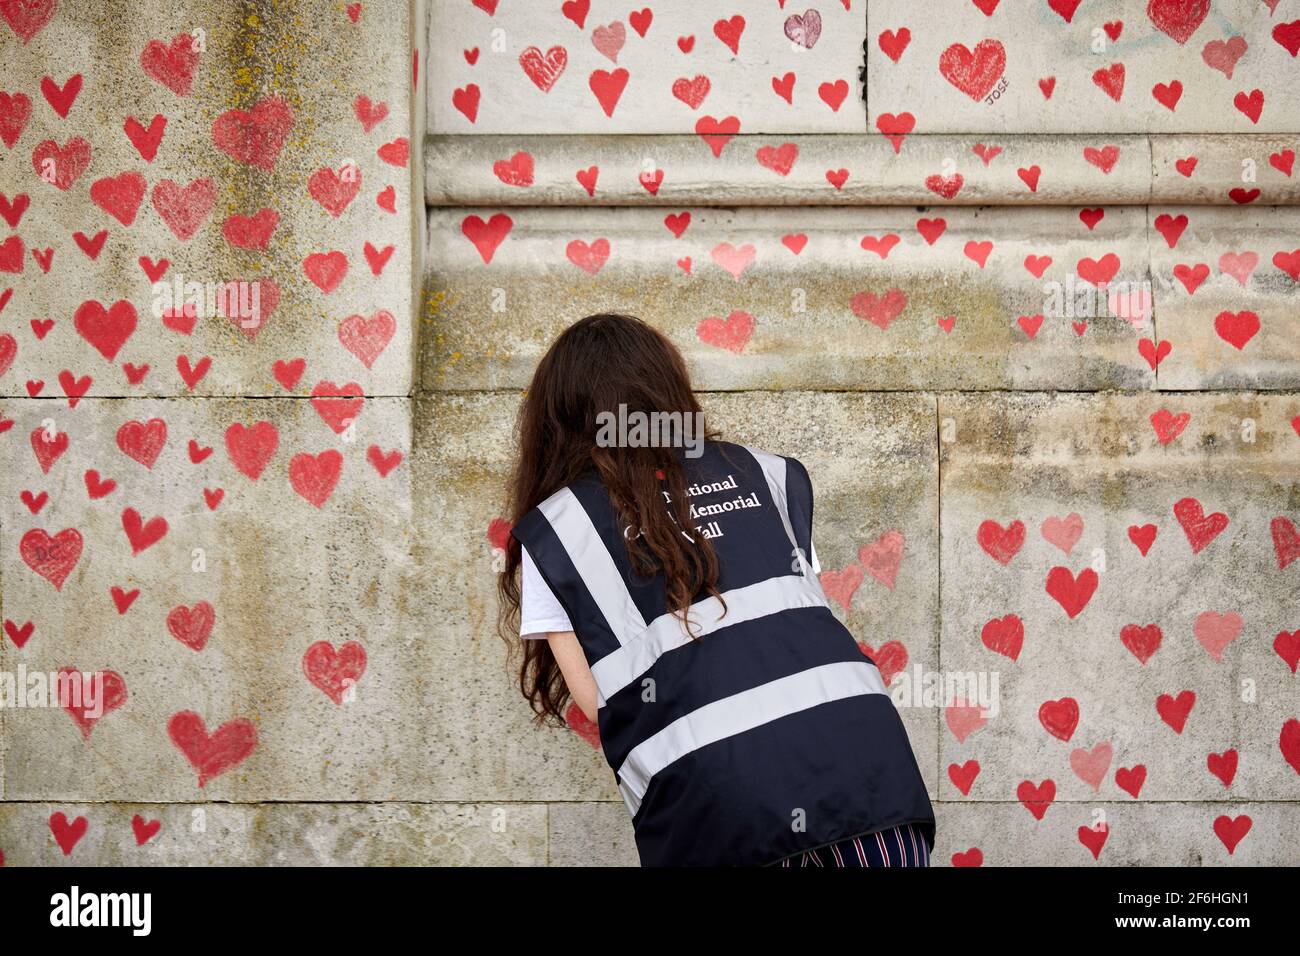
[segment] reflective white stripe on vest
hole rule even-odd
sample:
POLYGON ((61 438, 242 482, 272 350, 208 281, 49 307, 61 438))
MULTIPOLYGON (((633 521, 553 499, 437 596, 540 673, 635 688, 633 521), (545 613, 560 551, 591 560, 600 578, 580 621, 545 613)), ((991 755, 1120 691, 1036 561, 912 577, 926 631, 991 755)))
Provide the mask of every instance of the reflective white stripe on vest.
POLYGON ((615 637, 621 645, 637 639, 647 629, 646 621, 631 597, 620 572, 582 504, 568 488, 563 488, 538 506, 547 519, 615 637))
POLYGON ((789 609, 828 606, 822 590, 809 579, 792 575, 783 575, 724 592, 725 610, 717 598, 711 597, 691 605, 688 618, 691 633, 687 633, 679 615, 665 614, 654 620, 642 638, 627 644, 598 661, 591 669, 599 691, 599 706, 648 671, 663 654, 692 642, 692 635, 702 637, 732 625, 754 620, 789 609))
POLYGON ((831 663, 814 667, 707 704, 679 718, 634 748, 617 771, 620 790, 631 814, 635 817, 652 778, 675 761, 705 746, 821 704, 864 694, 888 694, 877 667, 865 660, 861 661, 831 663))
POLYGON ((786 488, 786 478, 787 462, 783 457, 745 446, 746 450, 757 460, 764 474, 770 492, 792 548, 798 548, 789 515, 786 488))

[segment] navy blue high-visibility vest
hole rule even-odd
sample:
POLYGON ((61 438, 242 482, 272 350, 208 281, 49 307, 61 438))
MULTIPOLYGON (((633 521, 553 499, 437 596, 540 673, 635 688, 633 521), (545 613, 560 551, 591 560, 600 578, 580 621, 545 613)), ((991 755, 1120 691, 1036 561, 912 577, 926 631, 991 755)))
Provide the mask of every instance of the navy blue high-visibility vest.
POLYGON ((641 576, 630 565, 623 524, 595 471, 557 492, 518 521, 513 531, 567 612, 598 687, 598 722, 602 747, 630 813, 642 865, 759 865, 852 836, 915 822, 933 847, 934 814, 903 725, 876 667, 834 615, 805 557, 810 553, 813 503, 810 478, 799 461, 727 443, 707 442, 699 459, 683 458, 692 520, 717 551, 725 613, 715 597, 697 597, 688 614, 693 638, 668 610, 663 575, 641 576))

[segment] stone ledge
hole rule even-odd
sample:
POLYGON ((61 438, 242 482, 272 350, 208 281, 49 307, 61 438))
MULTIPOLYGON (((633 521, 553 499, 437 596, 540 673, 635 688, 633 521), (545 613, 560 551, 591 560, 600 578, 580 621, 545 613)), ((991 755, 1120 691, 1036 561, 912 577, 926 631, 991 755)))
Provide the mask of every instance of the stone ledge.
POLYGON ((883 134, 775 134, 722 137, 712 144, 697 135, 430 135, 425 140, 425 200, 432 206, 679 205, 749 206, 824 205, 1121 205, 1125 204, 1284 205, 1300 203, 1300 175, 1292 168, 1300 134, 1186 135, 978 135, 916 134, 898 137, 898 148, 883 134))

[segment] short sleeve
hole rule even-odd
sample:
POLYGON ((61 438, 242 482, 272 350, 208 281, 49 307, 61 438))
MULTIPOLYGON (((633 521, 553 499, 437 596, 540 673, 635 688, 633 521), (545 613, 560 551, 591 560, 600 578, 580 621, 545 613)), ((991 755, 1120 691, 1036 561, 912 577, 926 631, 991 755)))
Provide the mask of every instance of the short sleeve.
POLYGON ((521 569, 521 615, 520 634, 523 639, 544 639, 548 632, 564 632, 573 630, 571 621, 533 561, 526 547, 521 549, 522 558, 521 569))

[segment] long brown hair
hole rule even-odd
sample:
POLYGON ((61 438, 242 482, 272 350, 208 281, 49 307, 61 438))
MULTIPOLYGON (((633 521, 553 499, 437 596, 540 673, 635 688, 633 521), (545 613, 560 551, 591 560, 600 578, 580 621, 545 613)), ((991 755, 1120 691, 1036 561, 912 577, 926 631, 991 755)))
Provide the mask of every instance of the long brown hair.
MULTIPOLYGON (((518 455, 509 488, 508 512, 512 523, 593 467, 597 470, 625 527, 640 529, 640 536, 626 536, 631 566, 638 575, 665 574, 668 610, 685 614, 695 597, 703 592, 719 599, 717 558, 708 540, 696 532, 690 517, 680 450, 667 447, 603 447, 597 443, 599 413, 617 413, 621 404, 631 413, 678 412, 703 418, 682 356, 666 337, 634 316, 603 312, 579 320, 559 335, 538 365, 524 399, 518 418, 518 455)), ((505 571, 499 577, 501 636, 512 646, 524 644, 518 679, 521 691, 541 722, 550 717, 561 721, 570 696, 547 640, 519 641, 521 548, 512 536, 507 542, 505 571)), ((705 437, 718 437, 706 429, 705 437)))

